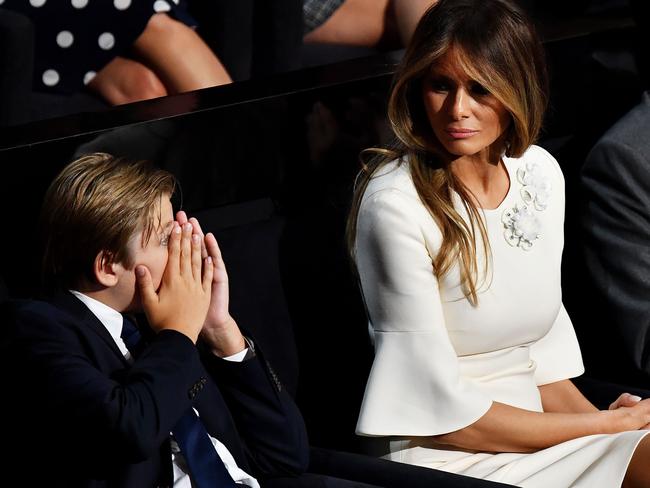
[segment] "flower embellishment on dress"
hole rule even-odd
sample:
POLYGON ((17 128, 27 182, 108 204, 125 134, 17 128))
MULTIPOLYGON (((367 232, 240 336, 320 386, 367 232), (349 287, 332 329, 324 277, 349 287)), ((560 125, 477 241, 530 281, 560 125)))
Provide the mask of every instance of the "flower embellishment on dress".
POLYGON ((506 209, 503 214, 502 220, 506 229, 504 234, 507 242, 513 246, 518 246, 525 250, 529 250, 532 246, 534 241, 540 237, 539 231, 540 227, 539 221, 537 217, 528 205, 518 205, 511 209, 506 209))
POLYGON ((517 177, 522 186, 520 193, 526 205, 532 205, 536 210, 541 211, 547 208, 551 193, 551 182, 547 175, 542 168, 540 164, 535 161, 529 161, 517 170, 517 177))
POLYGON ((506 209, 501 217, 505 228, 504 235, 506 240, 510 245, 519 247, 528 251, 536 240, 540 238, 541 225, 536 213, 546 209, 551 195, 551 182, 539 164, 533 160, 521 166, 517 171, 517 178, 521 186, 520 193, 523 203, 517 204, 514 208, 506 209))

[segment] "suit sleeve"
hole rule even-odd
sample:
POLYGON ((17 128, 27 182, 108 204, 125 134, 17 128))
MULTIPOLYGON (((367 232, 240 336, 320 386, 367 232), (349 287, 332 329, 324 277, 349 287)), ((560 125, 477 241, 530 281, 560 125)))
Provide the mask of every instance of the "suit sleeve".
POLYGON ((264 358, 263 352, 256 344, 255 357, 239 362, 231 362, 209 355, 204 358, 204 363, 224 396, 243 442, 246 453, 256 475, 261 477, 290 476, 304 472, 308 465, 309 448, 305 425, 297 407, 272 368, 264 358))
POLYGON ((86 460, 91 464, 116 462, 137 463, 157 454, 176 421, 192 405, 188 393, 203 371, 196 348, 188 338, 176 331, 162 331, 131 367, 118 370, 112 375, 102 372, 92 361, 103 361, 97 357, 91 359, 84 344, 89 336, 79 333, 67 317, 44 302, 17 310, 13 319, 17 332, 12 352, 16 360, 13 367, 21 373, 17 376, 18 390, 22 392, 24 405, 35 413, 31 421, 38 433, 47 437, 49 442, 60 436, 62 449, 71 449, 69 456, 79 460, 79 466, 86 460))
POLYGON ((584 208, 583 225, 587 266, 592 278, 607 303, 611 317, 622 335, 628 354, 633 360, 636 367, 650 374, 650 154, 641 147, 633 147, 610 138, 605 138, 594 147, 585 164, 581 177, 587 201, 584 208))
POLYGON ((438 285, 431 258, 436 249, 429 249, 423 234, 423 225, 440 233, 421 203, 397 190, 385 189, 377 192, 364 199, 360 210, 357 228, 356 258, 362 289, 375 338, 375 357, 368 381, 356 432, 363 435, 407 435, 424 436, 441 434, 457 430, 473 423, 485 414, 492 404, 492 400, 460 376, 457 356, 447 332, 438 285))

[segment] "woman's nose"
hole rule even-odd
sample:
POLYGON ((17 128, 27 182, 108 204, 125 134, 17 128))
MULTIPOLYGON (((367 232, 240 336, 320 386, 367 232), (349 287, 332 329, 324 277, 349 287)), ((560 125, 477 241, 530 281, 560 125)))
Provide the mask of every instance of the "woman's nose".
POLYGON ((461 88, 454 90, 451 97, 449 110, 451 117, 455 120, 460 120, 469 116, 469 97, 465 90, 461 88))

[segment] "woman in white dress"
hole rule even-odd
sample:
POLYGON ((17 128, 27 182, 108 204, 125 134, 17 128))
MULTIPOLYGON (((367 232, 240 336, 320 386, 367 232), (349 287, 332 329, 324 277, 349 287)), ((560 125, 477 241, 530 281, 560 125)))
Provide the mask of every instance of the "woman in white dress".
POLYGON ((542 47, 526 15, 511 0, 440 0, 421 20, 396 75, 388 111, 397 140, 392 149, 376 150, 358 181, 348 227, 348 237, 359 275, 375 342, 375 356, 357 426, 357 434, 369 437, 376 450, 389 459, 526 487, 650 487, 650 435, 650 400, 626 394, 614 400, 609 410, 601 412, 576 389, 570 379, 584 373, 579 347, 569 318, 561 302, 560 268, 563 244, 564 180, 556 160, 542 148, 532 145, 539 132, 546 103, 547 84, 542 47))

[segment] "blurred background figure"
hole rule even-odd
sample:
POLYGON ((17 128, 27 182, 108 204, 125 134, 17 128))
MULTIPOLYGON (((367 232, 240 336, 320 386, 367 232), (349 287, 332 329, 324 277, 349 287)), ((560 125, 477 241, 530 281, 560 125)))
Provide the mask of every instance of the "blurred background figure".
POLYGON ((106 107, 266 76, 300 67, 300 49, 302 45, 302 0, 285 0, 281 2, 258 2, 254 0, 224 0, 208 2, 200 0, 114 0, 110 2, 27 0, 3 0, 0 4, 0 125, 13 125, 27 121, 80 112, 95 111, 106 107))
POLYGON ((85 85, 109 104, 114 105, 232 82, 229 74, 212 51, 195 31, 197 23, 187 10, 184 1, 160 0, 140 2, 129 0, 115 0, 111 2, 89 2, 85 0, 72 0, 68 2, 48 2, 44 0, 5 0, 3 8, 15 11, 29 18, 34 26, 34 55, 33 86, 35 90, 49 93, 70 94, 83 90, 85 85))
POLYGON ((304 0, 303 9, 305 34, 304 41, 308 43, 342 44, 355 46, 396 48, 403 47, 409 40, 421 16, 437 0, 304 0))

